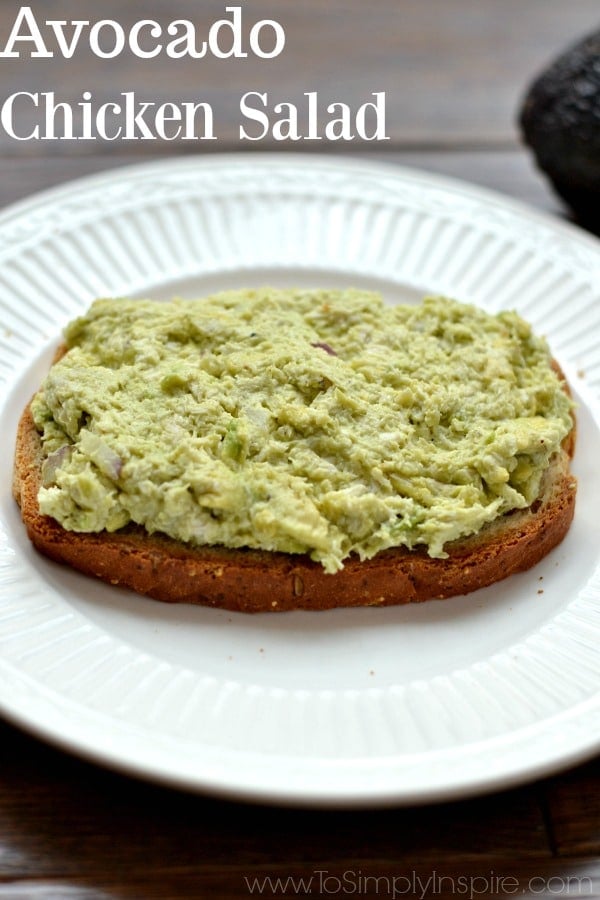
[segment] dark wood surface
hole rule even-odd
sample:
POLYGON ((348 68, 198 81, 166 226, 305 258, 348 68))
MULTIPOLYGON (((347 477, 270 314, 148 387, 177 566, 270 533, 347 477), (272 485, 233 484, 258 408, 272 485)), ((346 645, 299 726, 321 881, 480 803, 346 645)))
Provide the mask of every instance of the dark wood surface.
MULTIPOLYGON (((303 878, 312 896, 392 896, 393 876, 399 897, 466 897, 470 878, 473 896, 600 897, 600 760, 517 789, 434 807, 364 811, 288 810, 240 804, 181 793, 114 774, 60 752, 4 723, 0 725, 0 898, 108 898, 249 897, 252 878, 303 878)), ((286 28, 287 49, 278 60, 143 62, 127 57, 105 63, 84 52, 72 60, 0 61, 2 99, 16 90, 53 90, 64 99, 76 100, 86 88, 104 101, 127 89, 146 99, 208 99, 219 116, 219 140, 203 152, 246 150, 236 135, 237 101, 244 89, 268 91, 274 100, 301 100, 304 91, 317 90, 324 100, 364 101, 372 91, 387 91, 390 141, 383 144, 319 144, 318 151, 352 153, 466 179, 508 194, 560 218, 569 216, 521 145, 514 120, 527 82, 559 49, 599 24, 598 0, 328 0, 245 0, 247 19, 278 18, 286 28)), ((70 179, 119 165, 191 151, 178 143, 29 142, 18 144, 0 136, 0 207, 70 179)), ((40 18, 116 18, 125 26, 143 17, 166 21, 189 17, 201 28, 222 15, 225 3, 153 0, 143 3, 49 1, 33 6, 40 18)), ((5 41, 18 6, 0 4, 0 33, 5 41)), ((303 896, 299 881, 284 888, 264 886, 262 896, 303 896)), ((309 150, 313 147, 264 143, 252 149, 309 150)))

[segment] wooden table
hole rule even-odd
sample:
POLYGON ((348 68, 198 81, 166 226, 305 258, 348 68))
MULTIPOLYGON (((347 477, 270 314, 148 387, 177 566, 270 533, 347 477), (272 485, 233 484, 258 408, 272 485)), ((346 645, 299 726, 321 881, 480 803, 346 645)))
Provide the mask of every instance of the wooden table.
MULTIPOLYGON (((573 897, 600 896, 600 764, 598 760, 534 784, 482 798, 423 808, 352 811, 281 810, 186 795, 112 773, 75 759, 2 723, 0 735, 0 898, 109 898, 248 897, 252 878, 304 878, 305 887, 288 881, 287 888, 263 885, 264 896, 336 896, 392 896, 393 876, 398 897, 498 896, 573 897)), ((75 100, 88 88, 103 102, 124 90, 135 90, 142 99, 210 99, 219 116, 219 139, 207 149, 180 143, 20 142, 0 136, 0 206, 78 176, 115 166, 178 153, 246 150, 237 136, 237 101, 244 90, 268 91, 273 100, 301 100, 305 91, 318 90, 323 99, 362 103, 374 90, 387 92, 389 142, 317 145, 320 152, 353 153, 460 177, 509 194, 557 216, 568 215, 519 143, 514 119, 526 83, 539 68, 570 40, 597 27, 598 0, 420 0, 245 0, 247 22, 276 17, 286 28, 287 50, 277 60, 136 60, 129 56, 104 62, 85 52, 65 59, 0 60, 2 99, 15 91, 55 90, 57 98, 75 100)), ((38 18, 117 18, 125 27, 145 15, 164 23, 181 16, 195 20, 201 30, 223 14, 223 3, 186 0, 120 4, 115 0, 47 2, 35 7, 38 18)), ((18 7, 12 4, 0 5, 0 32, 5 41, 18 7)), ((250 149, 313 150, 312 146, 266 143, 250 149)))

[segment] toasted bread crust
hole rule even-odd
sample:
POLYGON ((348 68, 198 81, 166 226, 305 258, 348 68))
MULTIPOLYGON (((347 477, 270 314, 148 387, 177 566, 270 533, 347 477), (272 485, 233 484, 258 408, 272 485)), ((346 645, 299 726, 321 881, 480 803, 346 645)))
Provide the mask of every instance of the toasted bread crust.
POLYGON ((568 468, 573 447, 575 428, 567 439, 561 453, 546 476, 542 497, 529 509, 505 515, 474 536, 447 546, 448 559, 431 559, 424 550, 390 549, 364 562, 352 556, 337 574, 326 574, 321 566, 306 556, 253 550, 232 550, 222 547, 193 547, 160 534, 149 535, 142 527, 128 527, 116 533, 69 533, 52 518, 39 514, 38 500, 43 454, 41 441, 28 406, 23 413, 18 430, 14 474, 14 496, 19 504, 29 538, 38 550, 55 561, 65 563, 86 574, 165 602, 199 604, 245 612, 278 611, 297 609, 323 610, 337 607, 386 606, 468 593, 532 567, 564 538, 574 516, 576 483, 568 468))

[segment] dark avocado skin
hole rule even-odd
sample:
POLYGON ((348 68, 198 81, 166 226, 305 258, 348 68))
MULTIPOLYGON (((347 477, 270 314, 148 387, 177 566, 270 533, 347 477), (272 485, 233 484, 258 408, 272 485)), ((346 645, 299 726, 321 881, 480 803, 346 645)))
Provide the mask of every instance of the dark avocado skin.
POLYGON ((551 179, 556 190, 574 210, 579 221, 600 234, 600 30, 571 47, 551 64, 531 85, 521 108, 519 121, 524 139, 533 151, 538 165, 551 179))

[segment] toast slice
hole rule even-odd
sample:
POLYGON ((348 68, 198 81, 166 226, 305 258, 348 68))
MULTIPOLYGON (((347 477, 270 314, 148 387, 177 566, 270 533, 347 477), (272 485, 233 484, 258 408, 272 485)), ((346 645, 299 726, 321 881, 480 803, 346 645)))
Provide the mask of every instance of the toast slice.
POLYGON ((19 504, 29 538, 40 552, 54 560, 109 583, 123 586, 161 601, 193 603, 246 612, 277 611, 296 609, 324 610, 337 607, 384 606, 466 594, 532 567, 564 538, 571 523, 575 509, 576 482, 569 468, 575 437, 575 426, 545 472, 539 497, 530 507, 503 515, 471 537, 446 545, 447 559, 430 558, 424 550, 386 549, 365 562, 351 556, 340 571, 327 575, 320 564, 303 555, 210 546, 196 548, 159 534, 150 535, 142 528, 129 526, 115 533, 75 533, 64 530, 54 519, 40 514, 37 497, 41 482, 42 444, 28 406, 23 413, 18 430, 14 474, 14 496, 19 504))

